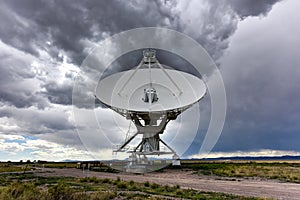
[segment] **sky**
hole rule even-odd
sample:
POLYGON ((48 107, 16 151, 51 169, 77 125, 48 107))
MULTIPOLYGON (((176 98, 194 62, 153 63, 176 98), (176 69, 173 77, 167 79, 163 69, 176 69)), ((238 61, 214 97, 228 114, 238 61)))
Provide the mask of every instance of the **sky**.
MULTIPOLYGON (((115 34, 135 28, 148 27, 163 27, 178 31, 192 38, 204 47, 217 65, 223 79, 226 91, 227 103, 226 119, 221 136, 209 156, 258 155, 300 155, 300 64, 299 59, 300 29, 300 2, 296 0, 227 0, 211 1, 207 0, 175 1, 162 0, 148 1, 107 1, 85 0, 65 1, 1 0, 0 6, 0 160, 53 160, 57 161, 69 159, 75 160, 104 159, 111 158, 111 144, 105 142, 105 138, 117 143, 127 131, 128 122, 108 109, 100 106, 92 107, 77 107, 72 105, 72 91, 76 78, 81 71, 81 63, 98 43, 115 34), (94 112, 102 122, 102 129, 113 134, 106 136, 99 134, 99 123, 84 123, 74 120, 73 109, 79 109, 81 113, 94 112), (87 135, 88 145, 78 133, 78 129, 87 135), (113 126, 117 120, 119 127, 113 126)), ((200 104, 201 120, 199 128, 195 135, 189 135, 193 140, 190 145, 176 143, 176 148, 184 149, 183 156, 193 158, 202 157, 198 153, 210 119, 210 100, 208 95, 200 104)), ((195 107, 172 124, 166 129, 169 136, 181 124, 188 129, 192 120, 188 117, 199 107, 195 107)), ((136 58, 130 60, 125 56, 122 61, 127 67, 118 66, 114 69, 120 70, 129 69, 128 64, 136 62, 136 58)), ((161 52, 162 63, 167 62, 170 57, 161 52)), ((83 100, 93 94, 83 92, 81 97, 83 100)), ((173 66, 177 69, 188 71, 183 66, 173 66)), ((183 128, 182 132, 190 132, 183 128)), ((134 52, 131 56, 140 54, 134 52)))

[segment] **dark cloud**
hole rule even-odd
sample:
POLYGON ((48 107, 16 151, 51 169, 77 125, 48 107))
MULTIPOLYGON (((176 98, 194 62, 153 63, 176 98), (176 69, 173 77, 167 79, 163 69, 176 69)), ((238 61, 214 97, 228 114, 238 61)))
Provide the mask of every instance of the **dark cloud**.
MULTIPOLYGON (((176 16, 171 16, 167 2, 151 1, 138 2, 134 1, 129 2, 115 1, 106 2, 102 1, 38 1, 27 1, 6 1, 2 2, 1 10, 2 9, 0 21, 1 26, 0 33, 1 40, 5 43, 25 52, 37 57, 41 56, 41 50, 46 51, 52 58, 58 62, 62 61, 61 54, 65 54, 70 58, 69 62, 75 63, 78 67, 86 56, 84 52, 86 45, 83 41, 86 40, 93 42, 97 42, 102 39, 113 34, 129 29, 147 26, 166 26, 176 22, 176 16)), ((40 86, 47 91, 43 92, 26 94, 19 94, 11 93, 9 88, 1 93, 1 97, 2 101, 9 102, 18 107, 24 107, 33 105, 39 99, 43 99, 42 95, 52 103, 65 105, 72 103, 72 83, 57 84, 56 80, 47 78, 40 86)), ((18 70, 22 71, 22 65, 12 70, 12 74, 20 73, 18 70)), ((80 98, 85 99, 89 94, 84 93, 80 98)), ((66 74, 65 78, 73 81, 74 79, 66 74)), ((30 68, 29 63, 23 69, 30 68)), ((7 87, 10 87, 10 82, 7 87)))
POLYGON ((273 5, 278 1, 274 0, 270 1, 266 0, 257 1, 245 0, 235 0, 225 1, 227 0, 214 1, 204 0, 200 2, 196 0, 192 1, 179 1, 177 7, 177 13, 179 21, 179 28, 178 30, 187 34, 199 42, 208 52, 213 58, 217 62, 219 58, 223 55, 224 50, 228 49, 229 40, 230 36, 236 31, 239 18, 245 18, 249 16, 264 16, 270 11, 273 5))
MULTIPOLYGON (((83 50, 86 44, 82 41, 86 39, 92 41, 98 41, 107 36, 129 29, 148 26, 166 26, 186 33, 194 38, 202 44, 213 57, 216 61, 221 56, 223 52, 228 46, 228 39, 235 32, 237 24, 236 14, 244 17, 250 15, 264 15, 276 1, 259 1, 260 3, 253 3, 249 7, 249 1, 231 1, 229 4, 224 1, 202 1, 206 6, 202 6, 198 1, 192 1, 188 3, 164 1, 145 1, 141 2, 133 1, 128 2, 114 1, 107 2, 101 1, 41 1, 37 2, 32 0, 18 1, 2 1, 0 24, 1 24, 0 35, 2 41, 16 48, 39 57, 39 49, 44 50, 52 56, 56 61, 61 61, 61 50, 71 57, 70 61, 79 65, 83 60, 86 55, 83 50)), ((21 92, 17 94, 9 88, 10 84, 5 88, 1 94, 2 101, 13 102, 12 104, 18 107, 30 106, 39 100, 38 107, 43 107, 46 103, 44 99, 39 95, 44 94, 51 103, 62 104, 71 104, 71 97, 72 88, 70 84, 64 85, 55 83, 55 80, 48 80, 42 85, 46 90, 46 92, 40 93, 31 91, 21 92)), ((13 76, 23 73, 19 80, 25 78, 24 75, 31 76, 35 74, 29 74, 30 70, 26 71, 26 68, 30 68, 28 61, 24 66, 18 64, 6 79, 12 80, 13 76)), ((122 62, 123 65, 116 68, 122 68, 126 62, 122 62)), ((181 67, 184 71, 187 67, 181 67)))
POLYGON ((266 15, 271 9, 274 4, 280 1, 280 0, 236 0, 229 0, 229 2, 233 9, 238 15, 242 19, 249 16, 255 16, 266 15))
POLYGON ((19 108, 25 107, 36 106, 40 108, 43 108, 49 104, 42 96, 37 94, 39 90, 39 81, 35 79, 35 74, 31 65, 33 61, 33 57, 29 55, 15 49, 8 47, 4 43, 0 42, 0 55, 1 59, 0 66, 0 76, 1 74, 0 83, 0 101, 8 104, 13 105, 19 108))
MULTIPOLYGON (((229 107, 228 116, 224 132, 216 149, 223 150, 266 148, 291 148, 296 146, 295 140, 281 140, 281 134, 297 139, 296 133, 299 129, 295 124, 299 118, 299 111, 298 96, 292 94, 300 89, 295 85, 289 85, 285 83, 295 80, 297 73, 291 78, 285 74, 284 82, 272 83, 264 79, 264 75, 268 71, 260 71, 259 76, 255 72, 264 66, 277 66, 279 61, 269 62, 281 56, 273 54, 266 59, 266 63, 257 61, 262 57, 250 56, 248 52, 231 57, 231 61, 225 61, 221 59, 224 51, 228 50, 232 35, 236 32, 238 23, 250 16, 266 16, 277 1, 273 0, 254 1, 250 0, 190 1, 107 1, 87 0, 63 1, 5 0, 0 2, 0 97, 1 105, 0 116, 8 118, 19 126, 14 130, 5 129, 0 131, 30 134, 38 134, 53 141, 78 144, 78 138, 72 140, 73 125, 69 119, 70 114, 65 110, 57 109, 69 106, 72 102, 72 95, 73 81, 77 74, 67 70, 65 63, 73 63, 77 68, 86 56, 89 49, 96 43, 105 38, 117 33, 134 28, 145 27, 168 27, 187 34, 199 42, 220 65, 223 69, 228 69, 226 83, 228 88, 229 107), (241 67, 246 67, 237 72, 230 66, 241 67), (289 102, 290 106, 279 104, 279 100, 283 102, 289 102), (278 93, 274 91, 274 87, 281 89, 278 93), (41 76, 38 71, 46 72, 41 76), (254 67, 255 71, 246 71, 254 67), (259 63, 252 67, 252 62, 259 63), (240 77, 240 79, 230 79, 233 77, 240 77), (63 141, 59 139, 64 134, 63 141), (37 62, 35 66, 31 64, 37 62)), ((165 52, 161 51, 159 56, 162 63, 169 64, 175 68, 194 73, 184 60, 173 57, 165 52), (168 63, 169 59, 173 61, 168 63)), ((112 73, 116 70, 125 70, 124 65, 129 66, 136 65, 137 61, 134 57, 140 52, 132 52, 132 58, 122 57, 115 63, 113 70, 106 71, 106 75, 112 73)), ((84 103, 95 97, 92 92, 81 91, 76 97, 85 108, 84 103)), ((275 68, 271 70, 292 73, 292 68, 282 70, 275 68)), ((275 51, 269 49, 262 52, 263 56, 275 51)), ((279 79, 278 74, 272 74, 272 78, 279 79)), ((198 140, 202 140, 203 135, 198 136, 198 140)), ((84 81, 80 84, 90 84, 84 81)), ((269 38, 271 34, 263 36, 269 38)), ((261 42, 257 46, 265 44, 261 42)), ((253 53, 257 50, 252 48, 253 53)))
MULTIPOLYGON (((21 19, 25 20, 31 25, 27 27, 23 23, 16 24, 17 20, 13 18, 6 22, 8 27, 10 22, 16 25, 20 31, 15 28, 3 29, 1 35, 3 41, 15 47, 32 52, 35 47, 39 46, 43 47, 49 40, 52 45, 59 49, 65 50, 72 58, 72 62, 80 64, 86 55, 83 55, 83 44, 79 42, 85 39, 89 39, 97 42, 107 35, 114 34, 126 30, 146 26, 163 26, 167 24, 166 20, 176 20, 170 16, 169 10, 164 8, 165 3, 161 2, 149 1, 139 2, 133 1, 129 2, 115 1, 66 1, 35 1, 28 0, 24 1, 5 1, 5 6, 8 13, 13 13, 21 19), (11 33, 15 35, 12 37, 11 33), (27 47, 28 49, 22 48, 27 47)), ((50 53, 59 53, 55 51, 50 53)))
POLYGON ((176 7, 176 14, 178 15, 179 23, 179 31, 183 32, 190 36, 201 44, 216 61, 221 56, 223 52, 228 46, 228 38, 233 34, 236 29, 238 20, 237 21, 237 16, 233 11, 230 6, 226 1, 211 1, 203 0, 200 4, 199 1, 178 1, 178 5, 176 7))
POLYGON ((299 93, 300 89, 299 80, 300 74, 298 58, 299 56, 297 51, 300 38, 298 34, 300 30, 291 19, 300 19, 292 2, 290 7, 277 8, 276 12, 273 13, 263 20, 257 19, 251 19, 243 21, 244 24, 231 40, 231 46, 228 50, 227 54, 221 61, 222 65, 222 73, 225 83, 228 103, 227 112, 227 119, 223 133, 216 148, 218 150, 234 151, 234 149, 249 150, 254 150, 266 148, 283 150, 286 149, 300 151, 300 146, 294 141, 299 141, 300 137, 299 133, 300 129, 299 121, 300 117, 300 105, 299 101, 300 97, 299 93), (279 28, 279 24, 284 25, 284 28, 279 28))
POLYGON ((34 46, 34 40, 36 40, 40 39, 38 36, 38 32, 36 32, 37 28, 37 27, 30 19, 21 17, 17 14, 15 10, 8 7, 5 3, 6 2, 1 1, 0 6, 0 37, 2 41, 9 44, 14 47, 23 51, 28 52, 32 54, 37 54, 36 48, 34 46))
POLYGON ((4 106, 6 107, 1 107, 0 112, 0 116, 4 116, 4 115, 10 119, 12 123, 17 126, 13 129, 7 129, 3 126, 1 132, 8 133, 13 133, 18 134, 22 133, 31 134, 44 134, 58 132, 58 131, 73 130, 75 126, 71 122, 69 118, 69 114, 64 110, 59 110, 55 109, 49 110, 39 110, 32 107, 20 109, 9 106, 4 106))
POLYGON ((72 62, 80 64, 86 55, 83 53, 84 45, 83 40, 99 41, 105 37, 122 31, 140 27, 159 26, 166 26, 189 34, 203 45, 215 59, 219 58, 223 50, 227 48, 228 44, 227 39, 233 34, 236 29, 236 15, 243 18, 252 15, 265 15, 277 1, 273 0, 269 1, 265 0, 254 2, 249 0, 243 1, 232 0, 228 3, 227 1, 209 1, 204 0, 202 3, 198 1, 184 2, 158 1, 131 1, 127 2, 117 1, 112 1, 108 2, 92 0, 93 1, 57 1, 53 0, 49 1, 39 1, 37 2, 32 0, 18 1, 3 1, 2 6, 1 23, 2 27, 0 33, 2 41, 27 52, 37 54, 36 48, 47 48, 47 51, 54 57, 58 58, 59 49, 63 49, 72 58, 72 62), (51 42, 50 46, 45 47, 47 41, 51 42), (179 4, 177 12, 172 10, 179 4), (14 27, 9 25, 14 23, 14 27))
POLYGON ((42 93, 47 97, 50 102, 55 104, 70 105, 72 104, 72 92, 73 84, 65 82, 58 84, 57 82, 51 81, 42 86, 47 91, 42 93))

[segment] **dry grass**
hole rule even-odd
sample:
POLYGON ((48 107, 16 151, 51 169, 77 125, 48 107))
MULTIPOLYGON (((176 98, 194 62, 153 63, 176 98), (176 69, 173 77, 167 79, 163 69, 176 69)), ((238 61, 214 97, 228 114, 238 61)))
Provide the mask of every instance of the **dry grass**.
POLYGON ((26 170, 26 171, 31 170, 31 167, 30 166, 22 165, 14 165, 6 163, 1 163, 0 166, 0 173, 7 172, 20 172, 26 170))
POLYGON ((262 198, 257 198, 238 196, 229 194, 209 192, 203 192, 191 189, 183 189, 179 186, 161 185, 154 183, 140 183, 132 181, 126 181, 119 178, 115 180, 109 179, 100 179, 93 177, 81 178, 49 177, 47 178, 37 177, 32 174, 30 175, 22 175, 22 179, 19 179, 17 174, 10 178, 19 181, 6 180, 6 185, 0 188, 0 199, 13 200, 13 199, 32 200, 54 200, 58 199, 79 200, 88 199, 92 200, 97 199, 169 199, 172 197, 190 199, 212 199, 216 200, 221 199, 229 200, 233 199, 250 200, 260 199, 262 198))
POLYGON ((197 171, 198 173, 206 175, 215 175, 225 177, 256 177, 268 179, 277 179, 281 181, 285 181, 289 182, 300 183, 300 162, 298 161, 281 162, 275 161, 271 162, 271 161, 266 162, 258 161, 228 161, 224 162, 216 161, 205 162, 201 161, 187 161, 182 163, 182 167, 190 168, 197 171))

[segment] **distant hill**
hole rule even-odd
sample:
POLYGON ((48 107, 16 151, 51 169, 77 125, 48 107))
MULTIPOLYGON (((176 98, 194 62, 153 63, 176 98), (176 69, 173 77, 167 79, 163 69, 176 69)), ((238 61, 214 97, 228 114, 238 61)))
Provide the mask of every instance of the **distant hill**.
POLYGON ((228 157, 211 158, 204 158, 199 160, 300 160, 300 156, 292 156, 286 155, 284 156, 262 156, 258 157, 248 156, 244 156, 228 157))
MULTIPOLYGON (((245 156, 227 157, 209 158, 204 158, 200 159, 196 158, 186 159, 183 158, 182 160, 300 160, 300 156, 292 156, 287 155, 283 156, 262 156, 258 157, 250 156, 245 156)), ((79 160, 72 160, 66 159, 59 162, 83 162, 79 160)), ((96 161, 103 162, 104 161, 99 160, 93 160, 89 161, 83 161, 85 162, 94 162, 96 161)), ((156 160, 156 158, 149 157, 148 160, 156 160)), ((123 161, 121 160, 114 160, 117 161, 123 161)), ((104 160, 105 163, 105 161, 109 161, 108 160, 104 160)), ((127 160, 128 158, 124 159, 127 160)))
POLYGON ((81 162, 78 160, 73 160, 68 159, 60 161, 61 162, 81 162))

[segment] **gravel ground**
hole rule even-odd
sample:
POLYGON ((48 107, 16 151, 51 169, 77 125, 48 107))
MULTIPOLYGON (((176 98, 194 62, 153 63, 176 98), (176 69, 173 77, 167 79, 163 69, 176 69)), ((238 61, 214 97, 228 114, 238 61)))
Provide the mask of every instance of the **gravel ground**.
POLYGON ((139 175, 124 173, 112 173, 84 171, 77 169, 45 169, 43 170, 38 170, 34 173, 39 176, 55 176, 78 177, 85 177, 89 176, 92 177, 116 179, 118 177, 124 180, 128 181, 132 180, 136 182, 143 182, 147 181, 159 184, 179 185, 183 188, 192 188, 197 190, 206 191, 227 193, 245 196, 264 197, 277 199, 294 200, 300 200, 300 184, 290 183, 284 183, 272 180, 246 179, 221 179, 217 177, 207 176, 201 176, 194 174, 190 171, 174 170, 166 170, 163 172, 155 172, 139 175))

